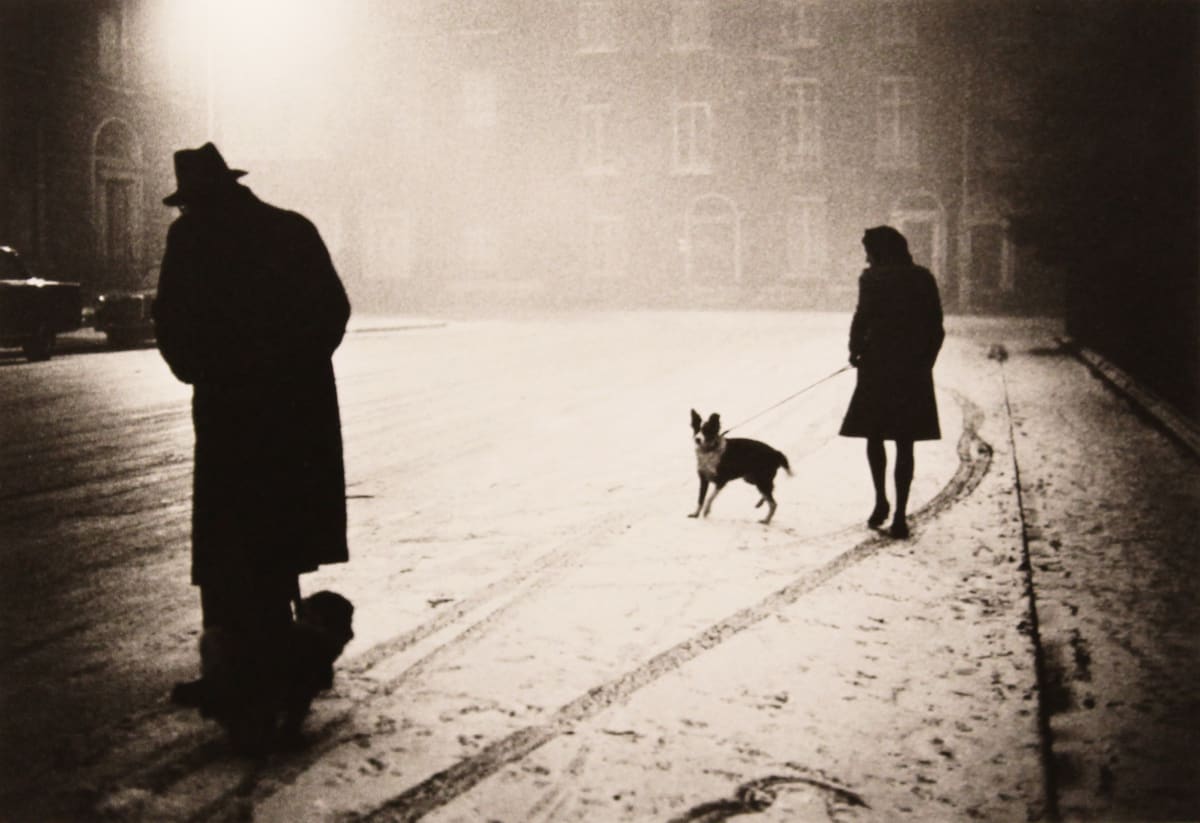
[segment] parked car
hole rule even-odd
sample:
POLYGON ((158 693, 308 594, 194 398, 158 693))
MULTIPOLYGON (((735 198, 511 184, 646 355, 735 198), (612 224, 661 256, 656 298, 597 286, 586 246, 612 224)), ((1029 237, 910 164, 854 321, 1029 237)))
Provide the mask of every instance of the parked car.
POLYGON ((79 329, 82 325, 82 300, 80 283, 46 280, 32 275, 17 251, 9 246, 0 246, 0 346, 21 347, 29 360, 46 360, 52 355, 56 334, 79 329))
POLYGON ((116 290, 102 293, 97 298, 92 323, 95 329, 104 333, 111 346, 129 346, 155 338, 152 310, 156 294, 154 287, 137 290, 116 290))

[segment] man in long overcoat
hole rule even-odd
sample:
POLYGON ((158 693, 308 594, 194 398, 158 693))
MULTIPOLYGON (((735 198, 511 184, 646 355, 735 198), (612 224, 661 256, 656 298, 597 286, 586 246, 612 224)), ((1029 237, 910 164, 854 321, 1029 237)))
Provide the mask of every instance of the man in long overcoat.
MULTIPOLYGON (((253 655, 260 644, 273 644, 291 626, 300 573, 347 560, 345 485, 338 401, 331 358, 342 339, 350 311, 347 296, 316 227, 302 215, 264 203, 236 180, 246 172, 230 169, 213 143, 174 154, 178 190, 162 201, 183 211, 169 228, 154 310, 158 349, 177 378, 193 386, 193 419, 195 435, 191 580, 199 587, 204 628, 218 627, 243 642, 253 655)), ((203 680, 177 684, 171 699, 189 706, 203 703, 203 680)))
POLYGON ((895 486, 897 503, 889 533, 898 538, 908 537, 906 510, 914 470, 913 441, 941 439, 932 372, 944 338, 943 317, 936 281, 930 271, 913 263, 904 235, 888 225, 867 229, 862 240, 869 265, 860 275, 858 300, 849 335, 850 363, 857 368, 857 384, 839 432, 842 436, 866 438, 868 460, 875 492, 875 505, 867 524, 874 529, 886 520, 890 508, 885 489, 887 459, 883 441, 894 440, 896 447, 895 486))

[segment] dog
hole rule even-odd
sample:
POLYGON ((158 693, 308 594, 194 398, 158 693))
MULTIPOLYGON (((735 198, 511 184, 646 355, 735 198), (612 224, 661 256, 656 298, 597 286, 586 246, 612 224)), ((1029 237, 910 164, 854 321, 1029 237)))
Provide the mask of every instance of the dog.
POLYGON ((224 727, 236 752, 261 757, 273 748, 293 748, 301 742, 301 727, 317 694, 333 686, 333 664, 353 637, 352 622, 354 608, 348 599, 334 592, 321 591, 300 600, 296 607, 296 618, 281 637, 268 640, 237 634, 225 627, 212 627, 204 631, 200 643, 201 673, 205 688, 199 708, 202 716, 212 718, 224 727))
POLYGON ((759 522, 769 524, 777 508, 773 495, 775 475, 781 467, 791 476, 791 471, 786 455, 762 442, 746 438, 725 438, 721 432, 719 414, 713 413, 702 424, 700 415, 693 409, 690 414, 699 478, 699 496, 697 508, 689 517, 708 516, 713 502, 723 487, 732 480, 743 479, 756 487, 762 496, 755 508, 761 507, 764 502, 769 506, 767 515, 759 522), (709 498, 708 489, 711 482, 716 487, 709 498))

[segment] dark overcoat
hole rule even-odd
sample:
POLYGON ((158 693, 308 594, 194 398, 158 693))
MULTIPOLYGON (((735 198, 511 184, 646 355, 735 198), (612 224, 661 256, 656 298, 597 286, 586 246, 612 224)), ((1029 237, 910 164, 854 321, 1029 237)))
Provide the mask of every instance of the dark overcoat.
POLYGON ((176 377, 192 385, 195 438, 192 538, 192 583, 204 585, 230 580, 230 576, 300 573, 347 560, 345 485, 338 401, 331 356, 342 340, 351 308, 317 228, 303 216, 264 203, 240 185, 216 214, 183 214, 169 228, 155 307, 157 346, 176 377))
POLYGON ((944 338, 943 316, 935 278, 927 269, 911 264, 869 266, 860 276, 858 301, 851 325, 849 345, 852 362, 857 364, 857 384, 839 432, 842 436, 902 440, 932 440, 941 438, 932 372, 944 338))

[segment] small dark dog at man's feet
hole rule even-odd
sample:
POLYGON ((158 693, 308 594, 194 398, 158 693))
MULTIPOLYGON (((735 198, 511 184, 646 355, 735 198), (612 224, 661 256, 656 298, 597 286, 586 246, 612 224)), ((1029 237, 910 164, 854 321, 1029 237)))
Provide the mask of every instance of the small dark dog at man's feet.
POLYGON ((785 454, 762 442, 746 438, 725 438, 721 431, 719 414, 713 413, 703 423, 700 415, 693 409, 691 419, 699 479, 699 494, 697 510, 688 517, 708 516, 713 502, 723 487, 732 480, 743 479, 757 488, 761 496, 756 508, 766 502, 769 507, 767 515, 760 522, 767 525, 778 507, 773 497, 774 479, 779 468, 783 468, 790 477, 792 473, 785 454), (707 497, 710 482, 715 487, 711 497, 707 497))
POLYGON ((265 755, 273 749, 294 748, 301 743, 301 727, 317 694, 333 686, 333 664, 353 636, 352 626, 353 606, 347 598, 330 591, 320 591, 298 602, 296 620, 276 643, 258 643, 219 627, 205 630, 200 641, 202 691, 197 702, 202 716, 212 718, 224 727, 236 752, 257 756, 265 755))

